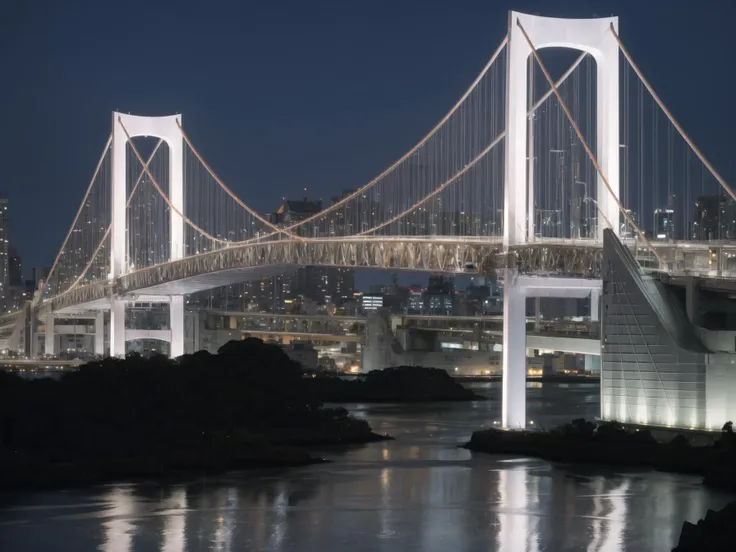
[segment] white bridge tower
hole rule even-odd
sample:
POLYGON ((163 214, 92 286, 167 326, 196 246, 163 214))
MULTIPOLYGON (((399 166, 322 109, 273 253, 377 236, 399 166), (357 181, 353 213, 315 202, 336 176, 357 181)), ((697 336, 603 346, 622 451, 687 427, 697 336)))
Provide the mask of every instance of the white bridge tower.
MULTIPOLYGON (((168 198, 172 207, 169 212, 170 222, 169 260, 178 260, 184 257, 184 222, 181 215, 184 211, 183 175, 184 167, 184 140, 180 128, 181 114, 163 117, 144 117, 114 112, 112 123, 112 213, 110 278, 114 279, 123 275, 130 269, 127 262, 129 232, 135 230, 127 228, 127 185, 129 168, 126 161, 126 147, 129 137, 148 136, 160 138, 167 144, 169 151, 169 167, 168 198)), ((168 302, 170 307, 170 325, 169 336, 171 358, 184 354, 184 303, 182 295, 155 298, 155 302, 168 302)), ((126 341, 125 314, 126 298, 113 296, 111 298, 110 333, 110 356, 124 356, 126 341)))
MULTIPOLYGON (((515 246, 534 241, 534 191, 533 164, 534 152, 530 151, 528 105, 528 61, 533 52, 519 25, 522 25, 535 49, 561 47, 587 52, 595 59, 597 72, 596 158, 614 193, 619 195, 619 47, 610 25, 618 32, 618 18, 578 19, 551 18, 512 12, 509 17, 508 49, 504 210, 504 246, 515 246)), ((518 429, 526 427, 526 333, 525 328, 526 298, 537 296, 572 297, 599 296, 600 281, 578 282, 572 279, 548 279, 519 277, 511 262, 504 271, 503 399, 502 422, 504 428, 518 429)), ((619 211, 616 203, 599 176, 597 182, 597 200, 599 208, 612 223, 618 234, 619 211)), ((598 240, 602 242, 604 226, 599 223, 597 231, 598 240)))

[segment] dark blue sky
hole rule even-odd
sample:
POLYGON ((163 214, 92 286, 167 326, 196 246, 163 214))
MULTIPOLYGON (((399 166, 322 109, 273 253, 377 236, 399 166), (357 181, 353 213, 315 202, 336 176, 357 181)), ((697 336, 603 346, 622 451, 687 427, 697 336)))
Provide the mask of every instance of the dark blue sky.
POLYGON ((619 15, 622 39, 667 104, 728 180, 736 181, 734 162, 734 128, 733 26, 736 4, 727 0, 517 1, 310 1, 103 1, 4 0, 0 17, 0 191, 11 199, 12 240, 23 256, 25 268, 50 264, 72 219, 110 129, 112 109, 153 116, 181 112, 188 132, 211 166, 246 202, 263 211, 275 208, 282 196, 298 196, 306 186, 311 197, 324 197, 363 184, 412 145, 442 116, 477 74, 505 34, 508 9, 554 16, 619 15))

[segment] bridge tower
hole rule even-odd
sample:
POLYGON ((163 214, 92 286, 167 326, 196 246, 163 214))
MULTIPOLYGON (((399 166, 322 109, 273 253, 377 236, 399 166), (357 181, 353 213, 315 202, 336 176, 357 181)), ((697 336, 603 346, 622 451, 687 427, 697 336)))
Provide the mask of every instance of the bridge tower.
MULTIPOLYGON (((576 19, 550 18, 511 11, 509 15, 507 86, 504 209, 504 246, 508 247, 533 242, 535 238, 534 217, 533 141, 529 139, 531 132, 531 122, 528 116, 528 63, 532 50, 519 25, 521 24, 537 50, 553 47, 569 48, 589 53, 595 59, 597 68, 596 158, 614 193, 619 195, 619 46, 610 28, 618 29, 618 18, 576 19)), ((502 423, 505 428, 524 428, 526 424, 526 352, 525 331, 526 297, 534 296, 536 288, 528 285, 527 279, 519 278, 511 261, 504 270, 503 404, 502 409, 502 423)), ((597 178, 597 200, 599 208, 613 224, 618 234, 619 208, 601 179, 597 178)), ((602 242, 604 226, 598 223, 598 240, 602 242)), ((559 287, 562 296, 569 296, 559 287)))
MULTIPOLYGON (((135 230, 127 228, 127 195, 128 167, 126 161, 126 147, 129 137, 148 136, 162 139, 167 144, 169 151, 169 169, 168 198, 172 207, 169 212, 170 228, 169 260, 178 260, 184 257, 184 222, 181 215, 184 211, 183 173, 184 169, 184 140, 180 128, 181 114, 162 117, 145 117, 113 112, 112 151, 112 213, 110 277, 114 279, 128 272, 128 234, 135 230)), ((111 299, 110 334, 110 356, 123 356, 125 352, 126 335, 125 322, 125 298, 116 297, 113 292, 111 299)), ((170 356, 175 357, 184 354, 184 303, 182 294, 163 298, 170 306, 170 356)))

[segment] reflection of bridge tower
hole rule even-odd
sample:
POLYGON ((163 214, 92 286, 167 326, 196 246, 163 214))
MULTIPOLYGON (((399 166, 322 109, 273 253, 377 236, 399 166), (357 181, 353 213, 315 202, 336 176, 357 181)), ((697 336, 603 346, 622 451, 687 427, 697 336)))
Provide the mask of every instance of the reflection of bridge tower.
MULTIPOLYGON (((586 52, 594 56, 597 66, 597 159, 614 192, 618 196, 619 150, 619 47, 610 27, 618 28, 618 18, 586 19, 559 19, 510 12, 508 49, 505 172, 504 246, 509 247, 534 241, 535 231, 533 160, 534 156, 528 112, 528 60, 533 52, 524 34, 524 30, 537 50, 552 47, 566 47, 586 52)), ((525 306, 527 296, 571 296, 566 281, 577 290, 580 282, 561 279, 542 288, 534 287, 533 278, 518 278, 512 261, 504 271, 503 406, 503 426, 509 428, 526 427, 526 373, 525 306)), ((597 188, 598 206, 610 221, 619 221, 618 207, 599 176, 597 188)), ((586 292, 576 291, 574 295, 599 289, 600 283, 591 283, 586 292)), ((602 239, 603 225, 598 230, 598 238, 602 239)))
MULTIPOLYGON (((169 261, 184 258, 184 223, 181 215, 184 209, 183 180, 183 137, 180 129, 181 115, 162 117, 145 117, 113 113, 112 152, 112 202, 111 263, 110 278, 116 278, 128 272, 128 241, 131 229, 126 227, 127 215, 127 187, 129 168, 126 159, 126 150, 129 138, 140 136, 151 136, 160 138, 167 144, 169 151, 169 170, 168 195, 170 203, 169 216, 169 261)), ((175 357, 184 353, 184 303, 182 294, 173 296, 149 298, 145 300, 160 303, 169 303, 170 313, 170 332, 155 336, 170 341, 170 356, 175 357)), ((110 333, 110 356, 120 356, 125 354, 126 331, 125 326, 125 298, 114 296, 111 300, 110 333)))

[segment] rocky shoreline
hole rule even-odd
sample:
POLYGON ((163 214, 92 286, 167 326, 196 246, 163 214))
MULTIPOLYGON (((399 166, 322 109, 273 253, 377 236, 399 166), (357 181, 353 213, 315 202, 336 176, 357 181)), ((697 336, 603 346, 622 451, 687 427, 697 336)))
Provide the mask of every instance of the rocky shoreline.
POLYGON ((473 451, 495 454, 515 454, 540 458, 555 462, 574 464, 594 464, 645 467, 661 471, 704 476, 703 484, 720 489, 736 490, 736 477, 733 467, 736 456, 736 439, 733 433, 724 432, 719 440, 710 446, 691 446, 686 438, 681 435, 666 443, 656 441, 648 431, 627 428, 615 422, 596 424, 582 420, 575 420, 571 423, 549 431, 507 431, 493 428, 474 432, 469 442, 461 446, 473 451))
POLYGON ((0 491, 69 487, 132 479, 164 479, 183 476, 211 475, 234 470, 301 466, 325 461, 309 453, 312 447, 367 443, 391 438, 374 433, 366 421, 352 418, 344 408, 326 408, 312 391, 300 365, 291 361, 281 348, 255 339, 227 343, 217 354, 199 353, 173 360, 165 357, 142 358, 134 354, 124 359, 110 358, 85 365, 57 379, 25 380, 11 373, 0 373, 0 491))
POLYGON ((479 395, 463 386, 459 381, 451 377, 445 370, 413 366, 402 366, 369 372, 363 380, 347 381, 334 377, 315 377, 310 384, 311 390, 320 401, 331 403, 353 403, 358 402, 381 403, 398 403, 469 401, 488 400, 486 396, 479 395))
POLYGON ((720 511, 708 510, 704 518, 700 520, 695 524, 685 521, 682 528, 678 544, 672 552, 720 552, 728 550, 733 550, 736 537, 736 502, 732 502, 720 511))

